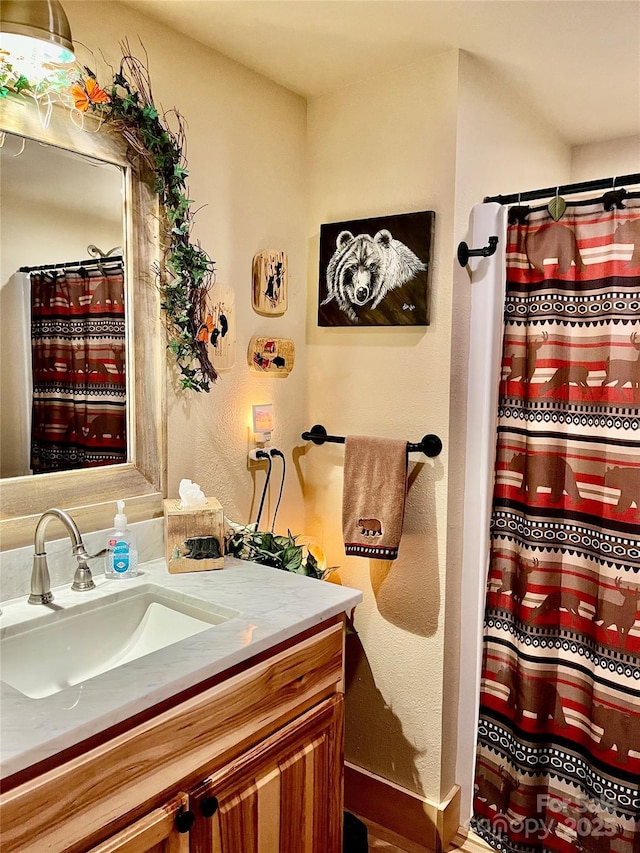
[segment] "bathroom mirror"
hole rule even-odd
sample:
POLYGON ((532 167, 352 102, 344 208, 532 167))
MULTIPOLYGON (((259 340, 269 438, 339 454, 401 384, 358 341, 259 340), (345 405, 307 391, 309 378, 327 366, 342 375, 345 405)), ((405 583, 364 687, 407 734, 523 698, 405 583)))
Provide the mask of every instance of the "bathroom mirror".
POLYGON ((124 251, 124 171, 120 166, 6 132, 0 139, 0 223, 0 338, 3 356, 0 362, 0 479, 128 462, 126 439, 126 284, 122 258, 124 251), (112 261, 92 256, 109 252, 112 261))
MULTIPOLYGON (((127 461, 112 465, 27 476, 13 476, 0 479, 0 548, 4 550, 31 543, 38 515, 50 506, 63 507, 73 514, 82 531, 109 527, 113 516, 113 501, 123 497, 127 502, 127 516, 133 521, 161 515, 165 473, 164 332, 160 314, 159 295, 152 270, 160 255, 158 200, 145 166, 117 133, 104 127, 79 128, 71 120, 67 109, 54 107, 48 126, 44 129, 34 102, 0 98, 0 130, 26 139, 30 143, 43 143, 63 150, 67 160, 96 164, 96 169, 115 170, 121 193, 123 221, 124 278, 127 283, 126 337, 127 355, 127 461)), ((68 187, 66 191, 84 197, 90 205, 90 191, 81 181, 68 187)), ((0 339, 0 350, 3 363, 14 360, 13 345, 0 339)))

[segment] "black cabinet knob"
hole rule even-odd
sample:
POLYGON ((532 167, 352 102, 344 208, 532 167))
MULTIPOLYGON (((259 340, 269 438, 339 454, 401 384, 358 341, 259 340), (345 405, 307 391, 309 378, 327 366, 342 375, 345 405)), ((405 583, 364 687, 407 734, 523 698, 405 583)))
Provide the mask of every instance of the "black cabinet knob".
POLYGON ((218 809, 219 805, 218 799, 214 796, 206 797, 200 800, 200 808, 202 815, 206 818, 211 818, 215 814, 218 809))
POLYGON ((181 810, 176 816, 175 822, 178 832, 183 834, 189 832, 193 825, 195 820, 194 814, 189 810, 181 810))

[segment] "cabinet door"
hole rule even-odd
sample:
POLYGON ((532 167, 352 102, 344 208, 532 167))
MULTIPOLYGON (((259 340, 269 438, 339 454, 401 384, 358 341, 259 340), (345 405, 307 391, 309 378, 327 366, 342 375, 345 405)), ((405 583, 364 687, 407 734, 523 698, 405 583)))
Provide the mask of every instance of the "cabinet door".
POLYGON ((187 794, 180 794, 172 801, 163 807, 156 809, 99 845, 90 849, 87 853, 189 853, 189 831, 180 831, 178 815, 187 811, 189 802, 187 794))
POLYGON ((342 753, 343 711, 342 696, 336 696, 320 705, 213 775, 190 793, 190 804, 196 820, 191 833, 191 853, 328 853, 338 853, 341 849, 342 817, 342 753))

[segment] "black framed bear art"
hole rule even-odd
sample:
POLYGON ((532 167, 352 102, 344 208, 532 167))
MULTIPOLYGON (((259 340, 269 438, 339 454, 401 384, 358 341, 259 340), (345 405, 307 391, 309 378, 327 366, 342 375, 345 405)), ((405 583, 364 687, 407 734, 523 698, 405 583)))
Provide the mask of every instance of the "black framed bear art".
POLYGON ((378 326, 429 325, 429 292, 435 215, 433 211, 419 212, 324 224, 320 231, 319 290, 318 326, 378 326))

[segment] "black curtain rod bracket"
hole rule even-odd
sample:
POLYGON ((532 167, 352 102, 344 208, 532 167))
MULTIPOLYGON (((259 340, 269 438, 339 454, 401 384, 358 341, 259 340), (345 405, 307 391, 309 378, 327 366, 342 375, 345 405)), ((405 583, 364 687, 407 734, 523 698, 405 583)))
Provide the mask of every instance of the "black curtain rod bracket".
MULTIPOLYGON (((437 435, 433 434, 424 435, 420 442, 415 443, 407 442, 407 452, 421 452, 430 457, 434 457, 439 455, 442 449, 442 441, 437 435)), ((319 446, 325 443, 325 442, 343 444, 345 443, 345 436, 340 436, 328 435, 325 427, 321 425, 316 424, 308 431, 302 433, 301 438, 305 441, 310 441, 319 446)))
POLYGON ((498 236, 490 236, 488 246, 477 249, 470 249, 467 243, 463 241, 458 245, 457 254, 458 262, 462 267, 466 267, 470 257, 491 257, 496 251, 499 239, 498 236))
POLYGON ((615 193, 624 185, 640 185, 640 172, 621 176, 550 187, 519 193, 504 195, 488 196, 484 198, 484 204, 493 202, 503 205, 513 204, 531 200, 553 197, 557 195, 563 196, 598 190, 610 190, 615 193))
POLYGON ((71 261, 53 264, 47 264, 32 266, 26 266, 20 267, 18 271, 22 273, 27 273, 39 271, 56 270, 72 267, 102 267, 109 264, 118 263, 123 261, 123 255, 114 255, 75 261, 71 261))

